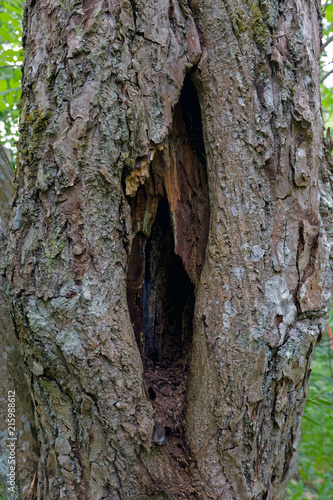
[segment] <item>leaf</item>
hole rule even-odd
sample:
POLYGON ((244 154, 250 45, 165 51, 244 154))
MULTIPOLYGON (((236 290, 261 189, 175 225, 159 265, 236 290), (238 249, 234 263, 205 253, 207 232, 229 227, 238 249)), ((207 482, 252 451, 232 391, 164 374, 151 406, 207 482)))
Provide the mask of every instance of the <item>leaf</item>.
POLYGON ((304 414, 303 417, 305 419, 318 426, 320 426, 320 424, 319 424, 313 420, 309 417, 304 414))
POLYGON ((326 16, 325 16, 328 22, 331 23, 333 22, 333 4, 331 4, 326 7, 326 13, 325 11, 326 16))
POLYGON ((14 19, 12 15, 10 15, 8 11, 6 13, 6 11, 4 12, 0 12, 0 22, 3 23, 12 23, 14 19))
POLYGON ((0 26, 0 36, 3 40, 1 41, 4 43, 9 42, 13 43, 17 42, 17 40, 15 36, 7 30, 0 26))
POLYGON ((306 482, 307 478, 307 473, 302 469, 301 468, 300 472, 303 482, 306 482))
POLYGON ((319 406, 321 406, 317 401, 316 399, 312 400, 308 400, 307 403, 308 404, 313 404, 319 406))
POLYGON ((0 79, 0 92, 5 91, 8 87, 6 80, 2 79, 1 81, 0 79))
POLYGON ((2 76, 1 80, 4 81, 10 82, 8 81, 12 79, 12 74, 8 73, 8 74, 2 76))
POLYGON ((17 83, 19 83, 21 79, 22 75, 22 72, 20 68, 18 68, 14 70, 14 81, 17 83))
POLYGON ((4 7, 7 7, 7 9, 17 13, 17 14, 22 15, 23 5, 21 2, 17 1, 7 0, 9 1, 2 2, 4 7))
POLYGON ((6 94, 6 100, 9 105, 10 106, 12 107, 14 103, 14 97, 13 92, 6 94))
POLYGON ((11 58, 11 59, 16 55, 20 54, 19 50, 15 50, 12 48, 7 48, 7 49, 2 51, 1 54, 1 59, 7 59, 11 58))
POLYGON ((20 90, 20 87, 15 87, 17 88, 11 88, 0 92, 0 96, 3 96, 8 94, 14 91, 20 90))
POLYGON ((309 385, 319 391, 321 390, 319 386, 314 382, 310 379, 309 385))
POLYGON ((333 404, 323 399, 316 399, 316 401, 323 405, 329 406, 333 406, 331 405, 333 404))

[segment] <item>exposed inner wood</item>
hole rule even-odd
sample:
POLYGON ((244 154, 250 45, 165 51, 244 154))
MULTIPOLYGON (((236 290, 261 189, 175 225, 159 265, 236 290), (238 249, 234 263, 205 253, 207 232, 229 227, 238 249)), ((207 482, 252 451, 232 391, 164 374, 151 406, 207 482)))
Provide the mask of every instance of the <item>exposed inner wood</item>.
POLYGON ((136 173, 126 185, 129 190, 135 187, 135 196, 127 196, 131 207, 134 238, 128 264, 127 285, 128 303, 133 327, 143 361, 148 394, 155 411, 155 440, 158 444, 166 445, 170 455, 185 467, 185 446, 182 423, 186 408, 187 374, 190 364, 194 306, 196 290, 204 262, 209 226, 209 202, 205 152, 199 103, 195 88, 187 76, 179 102, 175 108, 173 121, 168 143, 145 158, 138 159, 136 173), (148 171, 150 175, 140 178, 139 173, 148 171))

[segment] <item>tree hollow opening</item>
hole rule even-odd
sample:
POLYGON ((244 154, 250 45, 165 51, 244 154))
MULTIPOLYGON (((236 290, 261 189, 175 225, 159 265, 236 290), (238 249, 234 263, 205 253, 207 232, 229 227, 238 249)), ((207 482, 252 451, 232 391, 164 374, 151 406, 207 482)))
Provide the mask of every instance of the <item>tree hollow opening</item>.
POLYGON ((192 334, 192 324, 194 300, 194 286, 189 277, 179 256, 174 253, 174 240, 168 205, 165 199, 161 199, 157 211, 156 218, 152 226, 151 234, 147 241, 145 251, 145 270, 141 298, 141 303, 143 319, 143 350, 145 357, 156 363, 158 362, 166 366, 170 365, 184 358, 190 346, 192 334))
POLYGON ((187 75, 179 101, 174 110, 172 126, 167 143, 150 151, 147 156, 138 158, 134 170, 126 179, 126 195, 131 207, 132 221, 134 238, 129 256, 127 278, 127 298, 133 328, 143 362, 147 393, 155 411, 156 432, 155 441, 160 444, 170 441, 170 436, 182 438, 182 423, 185 411, 187 387, 187 373, 191 358, 192 335, 195 298, 205 257, 210 215, 205 149, 202 128, 200 108, 195 86, 187 75))

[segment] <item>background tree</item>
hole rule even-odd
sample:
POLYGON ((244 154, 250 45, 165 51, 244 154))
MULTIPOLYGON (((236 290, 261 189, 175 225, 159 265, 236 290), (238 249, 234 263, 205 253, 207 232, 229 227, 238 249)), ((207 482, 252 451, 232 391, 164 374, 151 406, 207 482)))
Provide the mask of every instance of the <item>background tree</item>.
POLYGON ((331 200, 328 171, 322 168, 322 128, 319 103, 320 8, 306 3, 281 2, 281 11, 262 3, 180 3, 85 3, 69 6, 51 0, 44 5, 26 4, 26 56, 24 70, 20 147, 7 277, 13 284, 16 326, 23 343, 35 405, 40 451, 37 494, 39 498, 90 498, 148 498, 161 493, 176 498, 196 495, 200 498, 283 498, 286 484, 295 464, 299 428, 313 349, 326 323, 331 287, 328 223, 331 200), (173 385, 168 402, 175 414, 162 421, 163 379, 173 385), (175 274, 187 283, 177 302, 172 297, 175 274), (151 331, 151 321, 162 310, 163 331, 151 331), (184 380, 188 386, 186 417, 183 413, 184 380), (169 253, 172 269, 165 264, 161 247, 169 253))

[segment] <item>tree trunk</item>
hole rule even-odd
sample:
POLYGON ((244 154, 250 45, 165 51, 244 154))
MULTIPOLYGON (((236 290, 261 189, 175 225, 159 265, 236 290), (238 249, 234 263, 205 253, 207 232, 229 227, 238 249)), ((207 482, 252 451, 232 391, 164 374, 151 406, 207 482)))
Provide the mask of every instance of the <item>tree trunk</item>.
POLYGON ((30 492, 32 493, 36 465, 38 458, 36 436, 34 427, 34 414, 28 386, 24 372, 24 360, 16 334, 9 307, 7 303, 5 292, 5 280, 3 276, 5 246, 8 235, 7 220, 9 212, 9 204, 12 194, 13 171, 5 150, 0 143, 0 340, 1 352, 0 375, 0 409, 2 416, 0 430, 0 472, 1 484, 11 499, 16 500, 22 492, 22 498, 30 499, 30 492), (14 467, 14 475, 9 476, 10 467, 14 467), (15 484, 15 480, 20 486, 20 492, 15 484), (9 416, 8 412, 14 408, 16 409, 9 416), (14 433, 9 436, 9 431, 14 433), (10 456, 10 450, 13 452, 10 456), (12 445, 10 449, 8 445, 12 445))
POLYGON ((332 202, 329 174, 324 165, 323 132, 319 95, 320 3, 303 0, 263 1, 95 0, 30 2, 26 3, 24 36, 25 54, 17 183, 11 223, 7 277, 11 283, 16 325, 24 349, 34 402, 40 451, 36 497, 40 499, 141 499, 145 498, 250 499, 282 499, 297 459, 297 447, 313 352, 325 326, 331 295, 331 231, 328 227, 332 202))

